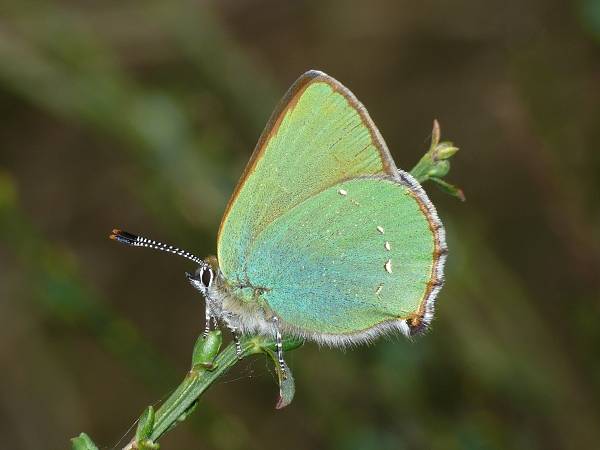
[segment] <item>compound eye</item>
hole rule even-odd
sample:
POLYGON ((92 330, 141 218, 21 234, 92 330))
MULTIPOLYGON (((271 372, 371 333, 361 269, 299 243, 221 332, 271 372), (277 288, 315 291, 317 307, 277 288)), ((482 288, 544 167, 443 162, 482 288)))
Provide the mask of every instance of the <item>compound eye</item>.
POLYGON ((211 285, 213 277, 213 272, 211 268, 210 267, 208 268, 203 268, 201 271, 200 278, 201 282, 204 286, 208 288, 211 285))

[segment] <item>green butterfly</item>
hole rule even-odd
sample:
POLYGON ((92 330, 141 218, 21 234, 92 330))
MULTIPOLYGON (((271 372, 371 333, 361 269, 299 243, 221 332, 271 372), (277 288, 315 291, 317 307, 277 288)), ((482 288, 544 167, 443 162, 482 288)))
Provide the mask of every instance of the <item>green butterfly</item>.
POLYGON ((335 347, 372 341, 381 335, 398 331, 410 337, 426 329, 433 317, 434 302, 444 282, 443 270, 447 252, 444 229, 434 207, 417 181, 409 174, 397 168, 379 132, 364 107, 349 90, 336 80, 321 72, 309 70, 294 83, 272 115, 236 188, 224 214, 218 236, 218 256, 202 260, 184 251, 117 230, 111 238, 131 245, 152 247, 182 255, 200 264, 198 270, 187 278, 206 298, 206 334, 212 321, 220 320, 234 333, 254 333, 277 336, 282 371, 284 367, 280 335, 292 335, 335 347))

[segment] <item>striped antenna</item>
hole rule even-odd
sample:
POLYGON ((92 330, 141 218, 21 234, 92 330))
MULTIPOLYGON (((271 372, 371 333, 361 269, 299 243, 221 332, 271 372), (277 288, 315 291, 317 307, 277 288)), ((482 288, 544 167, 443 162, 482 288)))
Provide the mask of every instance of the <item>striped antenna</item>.
POLYGON ((169 252, 175 254, 182 256, 195 262, 205 267, 206 264, 203 260, 194 255, 193 255, 188 252, 175 247, 171 246, 123 231, 122 230, 114 229, 110 238, 118 242, 133 246, 146 247, 169 252))

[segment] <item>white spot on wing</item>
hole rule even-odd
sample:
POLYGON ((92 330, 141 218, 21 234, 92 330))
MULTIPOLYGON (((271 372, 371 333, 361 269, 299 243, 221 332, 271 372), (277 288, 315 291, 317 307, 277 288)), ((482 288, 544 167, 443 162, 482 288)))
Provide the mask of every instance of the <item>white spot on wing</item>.
POLYGON ((385 249, 388 251, 392 250, 391 249, 391 246, 389 242, 387 240, 384 245, 385 249))
POLYGON ((339 189, 338 192, 341 195, 345 196, 347 195, 347 191, 343 189, 339 189))
POLYGON ((389 273, 392 273, 392 261, 390 260, 388 260, 385 264, 384 266, 385 270, 389 273))
POLYGON ((375 293, 378 297, 383 287, 383 283, 380 283, 377 288, 375 293))
POLYGON ((381 226, 377 226, 377 230, 382 234, 384 234, 384 230, 381 226))

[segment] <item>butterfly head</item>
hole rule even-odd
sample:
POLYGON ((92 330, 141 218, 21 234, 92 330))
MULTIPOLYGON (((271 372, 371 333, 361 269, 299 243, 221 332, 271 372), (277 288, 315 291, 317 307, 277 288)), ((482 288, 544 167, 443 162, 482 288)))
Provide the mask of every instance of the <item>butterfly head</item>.
POLYGON ((186 273, 188 279, 194 287, 200 291, 205 297, 208 296, 219 272, 217 259, 211 256, 202 261, 194 274, 186 273))

